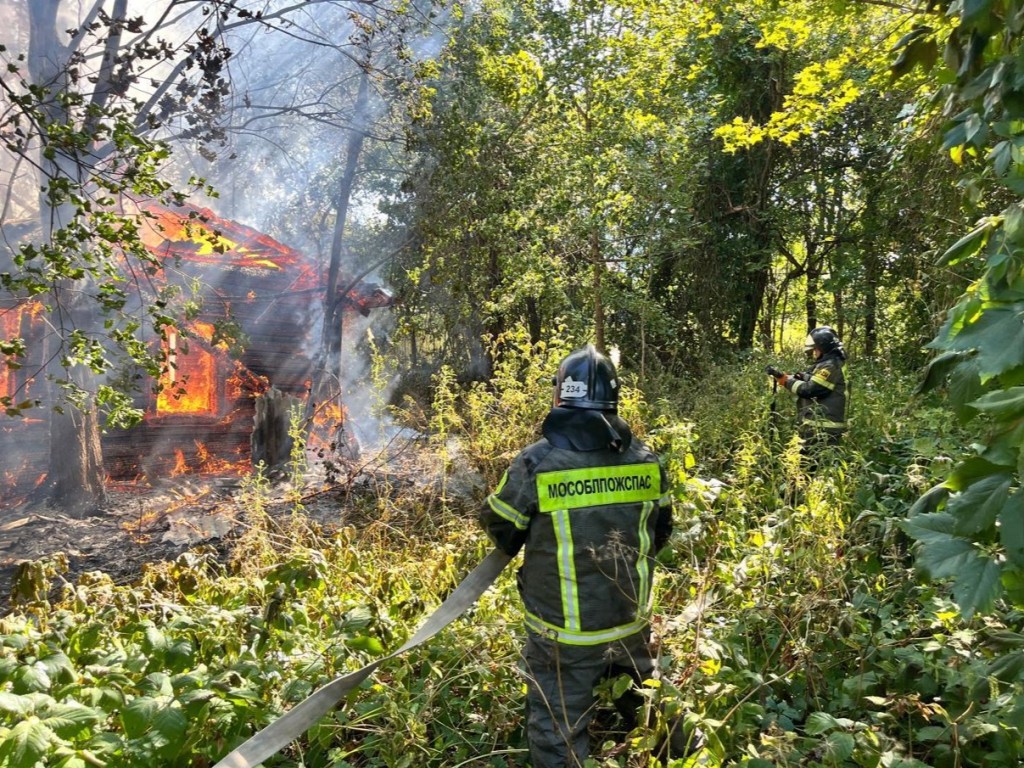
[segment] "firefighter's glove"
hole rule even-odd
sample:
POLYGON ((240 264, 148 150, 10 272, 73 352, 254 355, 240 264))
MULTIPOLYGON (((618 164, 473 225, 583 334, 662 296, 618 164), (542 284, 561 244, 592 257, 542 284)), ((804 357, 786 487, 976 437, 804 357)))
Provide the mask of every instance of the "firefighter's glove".
POLYGON ((778 369, 768 364, 765 369, 765 373, 776 380, 780 386, 786 387, 787 383, 791 377, 778 369))

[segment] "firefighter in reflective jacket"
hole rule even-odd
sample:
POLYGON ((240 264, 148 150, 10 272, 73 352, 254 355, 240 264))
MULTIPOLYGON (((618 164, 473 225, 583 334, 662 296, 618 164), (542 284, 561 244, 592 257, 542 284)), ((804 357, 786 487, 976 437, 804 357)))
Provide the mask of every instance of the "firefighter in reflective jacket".
POLYGON ((846 385, 843 368, 846 357, 841 341, 832 328, 824 326, 813 329, 805 339, 804 350, 813 360, 813 366, 804 373, 793 375, 782 374, 776 378, 779 384, 798 397, 797 410, 800 435, 809 443, 839 444, 846 429, 846 385))
MULTIPOLYGON (((513 556, 523 547, 525 558, 516 578, 524 607, 527 637, 520 664, 527 682, 527 732, 533 768, 581 767, 589 753, 587 733, 596 700, 594 689, 601 679, 627 673, 639 684, 653 675, 655 664, 650 649, 649 615, 655 555, 667 542, 672 529, 672 509, 666 475, 657 456, 643 445, 617 413, 619 383, 613 363, 590 345, 565 357, 555 378, 554 405, 542 424, 542 439, 523 450, 513 461, 483 509, 480 520, 495 545, 513 556)), ((638 699, 622 698, 619 708, 625 718, 635 717, 638 699)))

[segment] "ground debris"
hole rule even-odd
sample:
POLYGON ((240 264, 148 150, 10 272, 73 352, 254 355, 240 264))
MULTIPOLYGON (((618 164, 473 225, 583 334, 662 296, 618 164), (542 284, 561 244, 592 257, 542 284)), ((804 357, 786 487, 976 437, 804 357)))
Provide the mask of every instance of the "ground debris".
MULTIPOLYGON (((173 477, 158 486, 141 483, 113 483, 108 485, 106 503, 92 517, 76 518, 39 503, 0 510, 0 617, 9 610, 12 580, 19 564, 64 553, 70 566, 65 578, 74 583, 83 572, 103 571, 117 583, 134 582, 146 563, 172 560, 196 545, 211 545, 226 558, 236 537, 245 529, 247 502, 246 480, 236 475, 224 476, 173 477)), ((300 507, 304 516, 326 533, 346 525, 371 525, 376 504, 359 503, 359 499, 377 499, 381 494, 432 499, 436 503, 469 508, 478 502, 480 478, 457 479, 445 488, 442 464, 414 451, 404 450, 377 462, 335 463, 329 473, 317 465, 301 478, 275 477, 263 487, 261 504, 270 516, 284 518, 300 507)))

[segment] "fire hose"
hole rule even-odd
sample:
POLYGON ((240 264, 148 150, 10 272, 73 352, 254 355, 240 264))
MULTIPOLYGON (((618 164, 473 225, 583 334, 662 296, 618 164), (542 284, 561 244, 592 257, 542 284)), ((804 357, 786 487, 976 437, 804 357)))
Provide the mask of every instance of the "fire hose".
POLYGON ((476 602, 493 582, 512 558, 498 549, 493 549, 423 623, 413 636, 397 650, 355 671, 338 677, 320 688, 287 712, 262 729, 218 762, 213 768, 252 768, 278 752, 320 720, 343 696, 367 678, 382 664, 431 639, 476 602))

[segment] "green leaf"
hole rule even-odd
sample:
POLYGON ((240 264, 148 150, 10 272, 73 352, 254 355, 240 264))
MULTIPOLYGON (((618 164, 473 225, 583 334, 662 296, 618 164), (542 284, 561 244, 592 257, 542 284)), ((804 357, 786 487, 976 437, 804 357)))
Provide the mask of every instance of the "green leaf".
POLYGON ((155 716, 150 736, 154 744, 160 748, 160 752, 165 758, 175 755, 180 751, 188 724, 187 718, 181 709, 176 706, 169 705, 162 708, 155 716))
POLYGON ((921 741, 926 741, 933 742, 946 739, 950 731, 949 726, 926 726, 915 730, 915 738, 921 741))
POLYGON ((944 485, 952 491, 961 491, 985 476, 1006 473, 1006 465, 997 465, 979 457, 973 457, 958 464, 951 472, 944 485))
POLYGON ((1015 303, 1012 307, 1000 307, 983 309, 980 315, 962 329, 948 344, 948 349, 963 350, 977 349, 979 369, 982 376, 994 376, 1024 363, 1024 306, 1015 303))
POLYGON ((916 39, 933 31, 933 27, 922 25, 915 25, 911 30, 903 35, 891 49, 893 51, 898 50, 916 39))
POLYGON ((1018 489, 1007 501, 1000 512, 998 519, 1000 540, 1009 562, 1019 567, 1024 567, 1024 492, 1018 489))
POLYGON ((51 681, 45 667, 37 661, 34 665, 20 665, 11 676, 15 692, 24 693, 49 690, 51 686, 51 681))
POLYGON ((989 12, 994 0, 963 0, 963 5, 961 13, 961 20, 965 25, 973 23, 980 20, 982 16, 989 12))
POLYGON ((804 729, 807 734, 813 736, 822 734, 836 729, 840 727, 838 720, 833 716, 824 712, 813 712, 807 718, 804 729))
POLYGON ((54 708, 45 718, 45 724, 49 727, 59 736, 66 738, 71 738, 89 726, 102 722, 106 719, 106 714, 99 710, 86 707, 80 704, 63 704, 54 708))
POLYGON ((920 566, 933 578, 941 578, 955 576, 964 570, 968 563, 978 558, 978 553, 972 542, 959 538, 947 537, 937 538, 922 545, 917 561, 920 566))
MULTIPOLYGON (((962 146, 967 140, 967 130, 964 123, 960 122, 955 124, 946 132, 942 146, 943 150, 948 150, 954 147, 962 146)), ((938 264, 941 266, 956 263, 956 261, 948 261, 947 258, 950 252, 957 248, 969 237, 975 234, 976 230, 966 236, 956 243, 940 258, 938 264)), ((974 253, 980 245, 980 240, 977 245, 956 258, 958 260, 964 256, 974 253)))
POLYGON ((908 519, 904 522, 908 524, 917 516, 922 516, 937 509, 950 496, 950 489, 946 484, 941 484, 931 488, 915 501, 908 513, 908 519))
POLYGON ((985 391, 981 381, 979 360, 972 355, 955 368, 950 377, 948 390, 950 402, 961 422, 965 423, 977 415, 978 411, 969 405, 985 391))
POLYGON ((1014 204, 1006 209, 1004 213, 1004 221, 1003 228, 1007 241, 1017 244, 1024 242, 1024 207, 1018 204, 1014 204))
POLYGON ((4 712, 23 716, 34 710, 32 700, 25 696, 18 695, 3 691, 0 691, 0 712, 4 712))
POLYGON ((76 672, 69 658, 63 652, 60 652, 41 658, 38 663, 44 667, 51 680, 55 680, 59 682, 69 682, 74 680, 76 676, 76 672))
POLYGON ((942 354, 930 361, 927 365, 923 378, 914 390, 914 394, 921 394, 943 385, 952 370, 971 353, 960 351, 950 351, 942 354))
POLYGON ((1002 576, 1002 583, 1008 597, 1017 605, 1024 605, 1024 568, 1015 568, 1010 565, 1006 565, 1003 569, 1002 576))
POLYGON ((954 534, 969 537, 992 528, 1007 499, 1012 479, 1009 474, 1000 473, 985 478, 971 485, 963 492, 952 497, 947 504, 946 512, 955 518, 954 534))
POLYGON ((1002 420, 1016 417, 1024 412, 1024 385, 1003 390, 991 392, 969 404, 974 408, 989 414, 995 418, 1002 420))
POLYGON ((986 676, 990 676, 1005 683, 1012 684, 1024 679, 1024 651, 1015 651, 999 657, 989 665, 986 676))
POLYGON ((984 611, 990 608, 1002 591, 1001 570, 999 563, 974 551, 974 557, 968 559, 961 568, 954 584, 953 596, 965 618, 969 620, 976 612, 984 611))
POLYGON ((633 681, 629 675, 620 675, 614 680, 612 687, 612 699, 618 699, 624 695, 633 685, 633 681))
POLYGON ((1009 168, 1012 160, 1012 147, 1009 141, 1004 140, 997 143, 988 154, 988 159, 992 164, 995 171, 998 176, 1004 176, 1009 168))
POLYGON ((159 707, 157 701, 149 697, 136 697, 121 711, 121 720, 125 735, 131 738, 137 738, 145 734, 153 722, 159 707))
POLYGON ((52 731, 34 716, 30 717, 16 724, 0 743, 0 763, 9 768, 34 768, 41 761, 56 738, 52 731))
POLYGON ((855 745, 855 741, 853 735, 845 732, 834 732, 829 735, 826 741, 830 757, 840 763, 851 757, 854 751, 855 745))
POLYGON ((378 638, 368 635, 358 635, 346 640, 346 645, 354 649, 364 651, 373 655, 380 655, 384 653, 384 647, 378 638))
POLYGON ((942 326, 934 338, 925 346, 930 349, 947 350, 955 348, 954 339, 965 327, 976 319, 983 306, 983 302, 976 294, 972 293, 962 299, 952 308, 947 312, 947 316, 942 326))
POLYGON ((167 646, 167 641, 163 633, 153 625, 150 624, 145 627, 144 634, 144 641, 142 645, 143 650, 150 654, 164 652, 167 646))
POLYGON ((1021 456, 1020 448, 1024 443, 1024 419, 1017 419, 1003 424, 1004 428, 993 431, 988 437, 986 447, 980 456, 994 463, 1008 467, 1016 466, 1021 456))
POLYGON ((951 536, 956 520, 949 514, 943 513, 916 514, 899 523, 899 527, 915 540, 923 542, 941 541, 947 539, 951 536))
MULTIPOLYGON (((937 262, 938 266, 951 266, 976 253, 982 248, 995 225, 992 220, 985 220, 984 222, 958 240, 943 253, 937 262)), ((965 143, 966 139, 966 134, 963 124, 958 124, 956 128, 948 134, 945 149, 965 143), (955 130, 955 135, 951 136, 955 130)))

